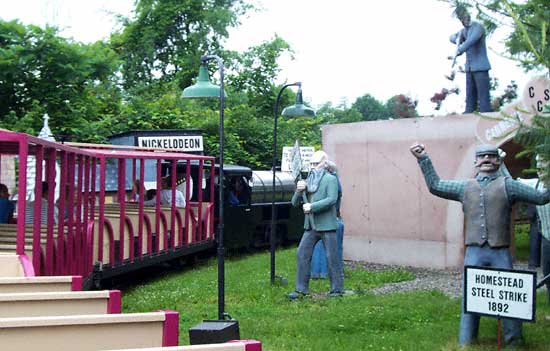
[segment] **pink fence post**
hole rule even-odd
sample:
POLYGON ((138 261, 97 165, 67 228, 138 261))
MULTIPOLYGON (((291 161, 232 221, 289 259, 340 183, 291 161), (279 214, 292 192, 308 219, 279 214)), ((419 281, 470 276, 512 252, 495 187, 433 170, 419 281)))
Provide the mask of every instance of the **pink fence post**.
MULTIPOLYGON (((66 274, 68 270, 67 267, 66 246, 68 239, 65 241, 64 212, 66 196, 67 172, 67 151, 61 151, 60 156, 61 160, 60 183, 55 185, 59 187, 59 204, 57 220, 58 233, 57 242, 57 265, 56 274, 66 274)), ((51 211, 54 215, 55 207, 55 186, 51 186, 56 183, 55 182, 49 182, 48 195, 48 215, 51 211), (50 201, 50 197, 52 197, 53 201, 50 201)))
MULTIPOLYGON (((190 172, 191 160, 187 158, 186 169, 186 191, 185 198, 186 202, 185 213, 185 226, 183 242, 187 245, 189 244, 189 237, 188 239, 189 227, 190 223, 189 223, 191 207, 190 198, 190 172)), ((192 234, 191 237, 193 237, 192 234)))
MULTIPOLYGON (((54 232, 54 206, 49 206, 46 219, 47 231, 46 256, 46 271, 48 275, 54 275, 56 271, 54 258, 57 252, 55 245, 54 232)), ((48 148, 48 157, 46 160, 46 182, 50 187, 50 184, 55 184, 55 178, 56 172, 55 168, 56 162, 56 150, 53 148, 48 148)), ((47 202, 50 204, 54 204, 54 190, 52 189, 48 194, 47 202)), ((35 206, 35 222, 38 217, 42 222, 42 216, 41 209, 36 210, 35 206)), ((40 189, 40 198, 36 199, 36 203, 41 203, 42 194, 40 189)), ((36 207, 40 208, 40 204, 36 207)))
POLYGON ((28 147, 26 138, 18 140, 19 145, 19 168, 18 191, 18 204, 17 202, 18 210, 16 249, 16 253, 22 256, 25 252, 24 243, 25 245, 25 221, 26 189, 27 175, 26 171, 27 167, 28 147))
POLYGON ((160 206, 161 184, 161 159, 157 159, 157 181, 156 204, 155 223, 156 243, 154 248, 154 252, 158 253, 159 251, 161 234, 160 236, 160 211, 161 213, 160 206))
MULTIPOLYGON (((105 172, 106 165, 105 158, 101 156, 100 161, 100 178, 99 185, 100 189, 99 208, 99 226, 98 231, 99 235, 98 240, 98 244, 100 248, 98 255, 98 260, 103 262, 103 254, 104 236, 105 216, 104 218, 105 200, 105 183, 106 179, 105 172)), ((110 244, 109 249, 111 251, 113 251, 113 248, 110 244)))
MULTIPOLYGON (((126 179, 125 164, 125 159, 119 157, 118 162, 118 188, 117 192, 120 212, 119 231, 119 254, 120 262, 124 261, 125 237, 125 220, 126 216, 125 205, 125 183, 126 179)), ((132 257, 131 246, 130 249, 130 257, 132 257)))
MULTIPOLYGON (((206 234, 205 236, 203 232, 202 217, 203 213, 202 202, 202 186, 200 186, 198 188, 198 216, 197 214, 198 220, 198 235, 201 241, 206 239, 206 234)), ((204 162, 201 158, 201 160, 199 160, 199 171, 198 182, 202 185, 202 179, 204 168, 204 162)))
MULTIPOLYGON (((38 194, 40 199, 42 195, 41 187, 42 179, 43 167, 44 151, 42 145, 37 145, 36 152, 36 163, 35 186, 35 194, 38 194)), ((41 223, 35 219, 33 225, 33 252, 38 253, 42 251, 41 244, 41 223)), ((42 272, 41 261, 41 255, 35 254, 32 259, 35 272, 39 274, 42 272)), ((36 203, 41 201, 34 201, 36 206, 36 203)), ((40 205, 37 206, 40 208, 40 205)))
MULTIPOLYGON (((172 197, 171 206, 170 213, 171 211, 170 232, 171 232, 169 245, 172 250, 174 247, 174 237, 176 234, 175 228, 176 212, 176 188, 177 182, 176 184, 177 172, 177 160, 173 159, 171 163, 171 185, 172 197)), ((165 244, 165 247, 169 246, 165 244)))

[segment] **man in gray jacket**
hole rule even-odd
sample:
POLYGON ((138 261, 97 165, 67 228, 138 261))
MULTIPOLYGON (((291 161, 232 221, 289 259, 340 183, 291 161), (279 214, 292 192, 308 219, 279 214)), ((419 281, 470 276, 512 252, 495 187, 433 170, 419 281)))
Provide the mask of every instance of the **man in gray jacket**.
POLYGON ((465 73, 466 75, 466 104, 465 113, 471 113, 479 107, 479 112, 492 112, 489 93, 490 87, 490 81, 488 72, 491 68, 487 55, 486 42, 485 44, 486 31, 482 24, 472 20, 469 13, 466 8, 462 6, 458 6, 454 12, 456 16, 464 26, 462 30, 450 36, 450 41, 454 43, 459 44, 457 49, 456 56, 461 56, 465 51, 466 55, 465 73))
MULTIPOLYGON (((512 206, 519 201, 541 205, 550 202, 550 191, 540 192, 509 177, 502 176, 499 171, 501 160, 497 148, 491 145, 481 145, 476 148, 475 163, 478 173, 475 179, 459 180, 440 180, 425 150, 424 145, 416 143, 411 146, 410 151, 417 159, 430 192, 438 197, 461 202, 463 207, 465 226, 465 250, 464 265, 509 269, 513 268, 512 259, 509 249, 511 237, 510 228, 512 206)), ((468 345, 477 338, 480 316, 462 311, 460 324, 459 343, 462 346, 468 345)), ((523 342, 521 321, 507 319, 503 319, 504 339, 507 344, 519 344, 523 342)))

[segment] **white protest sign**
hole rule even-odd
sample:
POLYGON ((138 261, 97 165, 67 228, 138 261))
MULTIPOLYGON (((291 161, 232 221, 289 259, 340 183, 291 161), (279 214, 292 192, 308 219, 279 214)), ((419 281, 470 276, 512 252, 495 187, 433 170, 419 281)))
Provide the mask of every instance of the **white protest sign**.
MULTIPOLYGON (((281 171, 286 172, 292 172, 291 165, 291 156, 293 147, 288 146, 284 146, 282 152, 281 171)), ((309 169, 309 162, 312 156, 315 151, 314 147, 310 147, 304 146, 306 147, 300 147, 300 153, 302 164, 302 171, 307 172, 309 169)))
POLYGON ((536 273, 528 271, 520 271, 466 266, 464 273, 464 312, 481 314, 501 318, 509 318, 530 321, 535 321, 536 283, 536 273))

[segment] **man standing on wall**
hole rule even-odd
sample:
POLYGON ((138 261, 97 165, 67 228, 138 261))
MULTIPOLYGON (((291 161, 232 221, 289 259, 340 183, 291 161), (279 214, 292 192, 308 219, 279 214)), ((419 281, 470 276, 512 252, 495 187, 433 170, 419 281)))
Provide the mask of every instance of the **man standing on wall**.
POLYGON ((309 294, 309 283, 311 271, 311 263, 314 246, 319 240, 323 241, 326 251, 326 256, 328 263, 328 270, 330 281, 330 296, 340 296, 344 293, 343 284, 342 266, 338 259, 338 248, 336 232, 338 228, 336 210, 336 204, 338 196, 338 182, 335 176, 328 172, 326 168, 328 157, 324 151, 316 151, 310 161, 311 172, 305 181, 298 181, 292 200, 293 207, 301 204, 305 215, 304 228, 305 230, 297 251, 297 272, 295 290, 286 297, 293 300, 309 294), (306 202, 303 195, 304 190, 306 194, 306 202))
POLYGON ((485 44, 486 31, 482 24, 472 20, 468 10, 463 6, 457 6, 453 14, 460 20, 464 28, 460 31, 450 36, 450 41, 458 45, 456 55, 459 56, 466 52, 466 62, 465 66, 466 82, 466 107, 464 113, 473 113, 479 106, 479 112, 491 112, 490 93, 489 95, 490 83, 488 72, 491 68, 487 55, 486 42, 485 44))
MULTIPOLYGON (((511 237, 510 229, 511 209, 514 204, 519 201, 540 205, 550 202, 550 191, 540 192, 509 177, 504 177, 499 171, 501 160, 497 148, 491 145, 481 145, 476 148, 475 157, 475 165, 478 171, 476 178, 465 180, 440 180, 422 144, 414 143, 409 150, 417 159, 430 192, 438 197, 461 202, 463 207, 465 224, 465 250, 464 265, 508 269, 513 269, 512 258, 509 249, 511 237)), ((461 312, 459 339, 459 345, 464 346, 469 344, 477 338, 479 326, 479 315, 461 312)), ((505 342, 512 345, 523 343, 521 320, 503 319, 504 335, 505 342)))

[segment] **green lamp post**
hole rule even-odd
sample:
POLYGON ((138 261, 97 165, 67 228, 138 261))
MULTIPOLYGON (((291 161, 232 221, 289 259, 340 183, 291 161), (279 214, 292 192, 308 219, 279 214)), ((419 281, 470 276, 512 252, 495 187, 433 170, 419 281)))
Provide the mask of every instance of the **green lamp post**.
POLYGON ((184 89, 182 93, 182 98, 219 98, 219 167, 218 190, 219 199, 218 214, 218 233, 217 238, 218 242, 217 251, 218 275, 218 319, 222 320, 226 318, 225 307, 225 292, 224 287, 225 283, 224 278, 224 250, 223 234, 224 218, 223 205, 224 199, 223 194, 224 162, 224 101, 226 94, 224 90, 224 64, 221 57, 214 55, 206 55, 201 57, 201 65, 199 71, 199 75, 196 84, 184 89), (217 60, 220 78, 220 86, 215 85, 210 82, 206 63, 211 60, 217 60))
POLYGON ((313 109, 303 104, 303 99, 302 95, 301 82, 294 82, 296 83, 285 84, 281 89, 278 94, 274 110, 274 121, 272 153, 272 195, 271 212, 270 235, 270 266, 271 270, 270 274, 271 280, 271 284, 275 284, 275 258, 276 236, 275 222, 276 222, 275 190, 276 176, 276 162, 277 140, 277 125, 278 113, 281 97, 283 92, 287 87, 294 86, 298 86, 298 91, 296 96, 296 100, 294 105, 284 108, 281 115, 287 117, 314 117, 315 113, 313 109))

